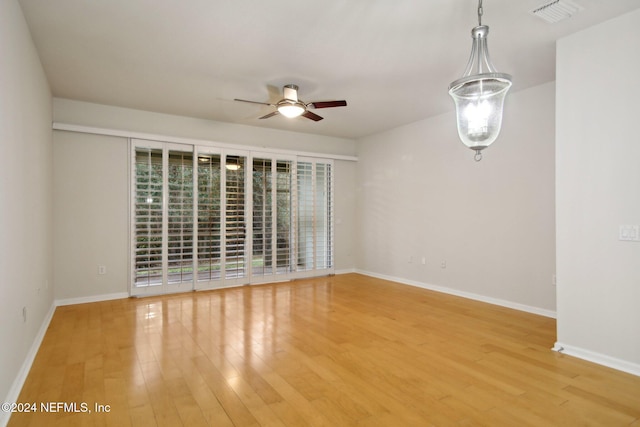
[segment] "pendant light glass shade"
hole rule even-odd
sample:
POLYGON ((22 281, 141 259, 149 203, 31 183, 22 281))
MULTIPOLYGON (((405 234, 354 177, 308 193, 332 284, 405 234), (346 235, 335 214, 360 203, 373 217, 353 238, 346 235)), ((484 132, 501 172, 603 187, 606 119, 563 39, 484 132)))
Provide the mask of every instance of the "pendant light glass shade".
MULTIPOLYGON (((510 74, 497 73, 491 62, 488 51, 487 44, 488 26, 480 25, 472 30, 473 42, 471 56, 463 76, 450 84, 449 93, 455 102, 458 134, 464 144, 476 152, 475 160, 482 159, 481 151, 495 141, 501 129, 504 100, 512 84, 510 74)), ((479 23, 481 23, 482 9, 482 4, 480 0, 478 11, 479 23)))
POLYGON ((466 146, 474 150, 479 151, 485 148, 495 141, 501 129, 504 99, 511 85, 510 81, 497 77, 479 76, 474 79, 465 83, 460 83, 449 90, 449 94, 453 97, 456 107, 458 133, 461 140, 466 146))

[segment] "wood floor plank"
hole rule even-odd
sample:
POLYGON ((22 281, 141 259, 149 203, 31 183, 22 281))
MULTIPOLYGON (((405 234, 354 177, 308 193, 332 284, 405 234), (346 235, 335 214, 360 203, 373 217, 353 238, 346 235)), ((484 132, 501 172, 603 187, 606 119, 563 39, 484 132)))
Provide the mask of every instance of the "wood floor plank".
POLYGON ((344 275, 283 283, 135 299, 116 300, 57 308, 19 397, 19 402, 87 404, 92 413, 63 411, 12 414, 8 426, 207 426, 234 427, 271 426, 457 426, 640 426, 640 378, 549 350, 556 339, 553 319, 357 274, 344 275))
POLYGON ((194 360, 200 372, 208 386, 212 391, 226 413, 235 425, 239 425, 256 426, 260 424, 257 421, 246 407, 242 401, 234 391, 227 380, 207 358, 200 357, 194 360))
MULTIPOLYGON (((279 374, 272 372, 265 375, 265 379, 284 399, 282 403, 286 403, 298 413, 305 421, 303 425, 307 425, 315 427, 330 426, 332 425, 327 418, 306 399, 294 385, 288 382, 279 374)), ((284 420, 289 417, 280 417, 284 420)), ((274 404, 278 407, 279 403, 274 404)), ((287 424, 290 425, 299 425, 297 424, 287 424)), ((297 416, 292 416, 297 419, 297 416)))

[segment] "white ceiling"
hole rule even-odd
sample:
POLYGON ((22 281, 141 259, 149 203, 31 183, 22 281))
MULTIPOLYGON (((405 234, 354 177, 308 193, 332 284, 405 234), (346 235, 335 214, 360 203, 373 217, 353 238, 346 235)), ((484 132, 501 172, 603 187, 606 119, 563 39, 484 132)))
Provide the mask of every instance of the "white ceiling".
MULTIPOLYGON (((477 24, 477 0, 157 0, 20 0, 54 96, 59 97, 178 115, 347 138, 359 138, 454 109, 447 92, 448 84, 462 75, 471 49, 470 29, 477 24), (258 117, 272 111, 272 107, 233 102, 234 97, 271 103, 281 98, 283 84, 296 83, 303 101, 346 99, 348 107, 314 110, 326 119, 316 122, 304 118, 288 119, 280 116, 258 121, 258 117)), ((640 7, 639 0, 571 0, 584 8, 577 16, 551 25, 529 13, 546 0, 484 0, 483 24, 490 25, 489 50, 497 71, 513 74, 514 91, 555 80, 555 42, 558 38, 640 7)))

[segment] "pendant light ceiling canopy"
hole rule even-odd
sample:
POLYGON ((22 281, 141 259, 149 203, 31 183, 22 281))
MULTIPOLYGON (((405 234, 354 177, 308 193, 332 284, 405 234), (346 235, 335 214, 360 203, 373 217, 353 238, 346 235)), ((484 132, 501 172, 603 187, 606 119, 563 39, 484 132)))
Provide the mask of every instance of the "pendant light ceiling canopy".
POLYGON ((473 40, 471 55, 465 71, 462 77, 452 82, 449 86, 449 93, 455 101, 458 133, 461 140, 465 145, 476 152, 475 158, 478 162, 482 157, 481 151, 495 141, 501 129, 504 100, 512 84, 511 75, 497 72, 491 61, 487 46, 488 26, 482 24, 482 0, 478 2, 478 26, 472 29, 471 33, 473 40))

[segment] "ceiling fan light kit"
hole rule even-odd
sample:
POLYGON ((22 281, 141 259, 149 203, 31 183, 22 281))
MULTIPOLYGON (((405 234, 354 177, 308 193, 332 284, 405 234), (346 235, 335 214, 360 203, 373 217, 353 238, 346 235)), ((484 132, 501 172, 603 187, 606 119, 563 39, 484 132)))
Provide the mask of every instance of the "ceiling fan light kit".
POLYGON ((301 116, 314 121, 318 121, 324 118, 308 110, 311 109, 339 107, 347 105, 346 101, 342 100, 336 101, 318 101, 306 103, 298 99, 298 86, 293 84, 288 84, 283 87, 283 98, 275 104, 239 99, 234 99, 237 101, 271 106, 276 108, 276 110, 259 118, 266 119, 280 114, 288 118, 293 118, 301 116))
POLYGON ((298 100, 297 94, 298 86, 294 85, 286 85, 283 89, 284 99, 280 101, 276 104, 276 108, 278 112, 286 117, 291 118, 297 117, 303 114, 306 110, 306 105, 298 100))
POLYGON ((471 32, 473 40, 471 55, 465 71, 462 77, 452 82, 449 86, 449 93, 453 99, 456 107, 457 128, 460 139, 466 146, 476 152, 474 157, 477 162, 482 159, 482 150, 492 144, 499 135, 501 129, 504 100, 512 84, 512 75, 497 72, 490 59, 487 44, 487 39, 489 27, 482 24, 481 18, 483 13, 482 0, 478 1, 478 26, 474 27, 471 32))

